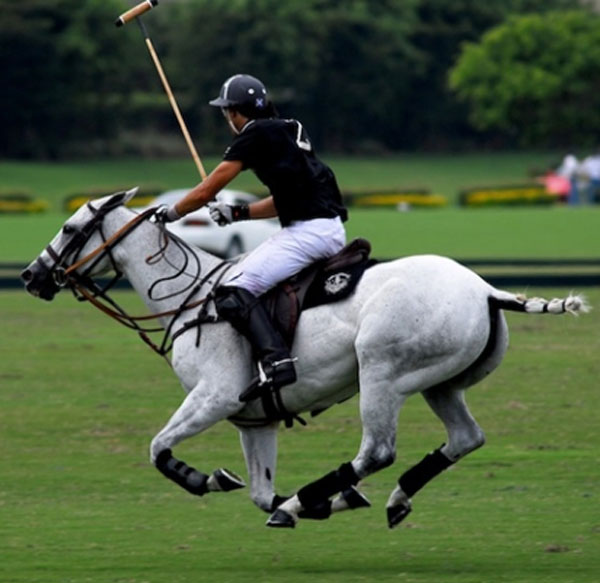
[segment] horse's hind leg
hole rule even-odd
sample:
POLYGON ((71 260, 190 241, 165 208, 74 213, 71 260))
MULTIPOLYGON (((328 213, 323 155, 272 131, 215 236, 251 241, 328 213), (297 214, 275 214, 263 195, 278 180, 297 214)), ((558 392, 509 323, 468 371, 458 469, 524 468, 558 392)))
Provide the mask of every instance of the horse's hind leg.
POLYGON ((361 370, 361 381, 360 406, 363 431, 361 445, 357 456, 350 462, 344 463, 336 470, 305 486, 276 510, 267 522, 267 526, 282 527, 294 527, 299 518, 327 518, 331 512, 348 508, 356 508, 370 505, 364 496, 354 488, 359 481, 369 475, 392 464, 395 458, 395 444, 398 413, 406 398, 397 383, 389 383, 389 375, 382 375, 382 382, 376 382, 361 370), (342 494, 332 501, 328 499, 338 493, 342 494))
POLYGON ((448 442, 426 456, 417 464, 405 472, 400 478, 396 487, 390 496, 387 505, 388 524, 391 529, 401 522, 411 510, 411 497, 436 476, 451 465, 472 451, 482 446, 485 440, 483 432, 470 413, 464 399, 464 390, 438 387, 424 391, 423 395, 432 409, 444 424, 448 435, 448 442))

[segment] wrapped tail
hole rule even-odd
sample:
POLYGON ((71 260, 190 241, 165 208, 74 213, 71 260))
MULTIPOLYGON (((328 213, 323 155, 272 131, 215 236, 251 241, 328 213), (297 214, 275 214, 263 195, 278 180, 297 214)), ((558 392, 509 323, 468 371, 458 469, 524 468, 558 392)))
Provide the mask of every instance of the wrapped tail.
POLYGON ((550 314, 558 314, 569 313, 576 315, 589 312, 590 307, 585 298, 580 295, 569 294, 566 298, 556 298, 549 300, 542 298, 528 298, 524 295, 498 291, 490 298, 491 303, 500 309, 535 314, 549 313, 550 314))

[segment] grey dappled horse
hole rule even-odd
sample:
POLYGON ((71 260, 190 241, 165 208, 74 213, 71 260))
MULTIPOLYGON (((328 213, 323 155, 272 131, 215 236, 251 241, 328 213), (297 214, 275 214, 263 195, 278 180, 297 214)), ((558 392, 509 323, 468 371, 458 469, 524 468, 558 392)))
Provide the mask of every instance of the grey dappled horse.
POLYGON ((220 421, 230 419, 239 430, 249 476, 252 501, 270 515, 268 526, 294 527, 300 518, 326 518, 333 512, 370 505, 356 487, 361 479, 395 462, 397 421, 400 409, 409 396, 420 392, 447 429, 447 442, 401 475, 387 502, 388 526, 395 526, 411 511, 411 497, 432 478, 484 443, 484 433, 470 413, 464 399, 464 390, 484 378, 500 364, 509 342, 503 310, 537 313, 576 313, 588 309, 579 295, 557 300, 528 299, 492 287, 472 271, 445 257, 415 256, 375 265, 366 271, 353 295, 340 302, 303 311, 291 351, 297 362, 298 382, 281 390, 281 407, 292 415, 325 409, 355 394, 358 390, 363 437, 355 458, 286 498, 275 493, 278 419, 269 414, 260 398, 244 404, 238 398, 253 376, 250 344, 227 323, 218 321, 210 296, 230 265, 205 252, 189 248, 151 220, 151 211, 139 215, 122 205, 134 196, 135 190, 94 201, 80 208, 64 225, 52 242, 22 274, 28 292, 50 301, 61 287, 68 286, 147 338, 138 321, 113 303, 92 277, 110 270, 124 274, 166 331, 159 353, 165 353, 172 343, 172 365, 188 396, 150 445, 150 459, 163 474, 193 494, 202 495, 211 491, 228 491, 245 485, 239 476, 222 468, 207 476, 176 459, 171 452, 178 443, 201 432, 220 421))

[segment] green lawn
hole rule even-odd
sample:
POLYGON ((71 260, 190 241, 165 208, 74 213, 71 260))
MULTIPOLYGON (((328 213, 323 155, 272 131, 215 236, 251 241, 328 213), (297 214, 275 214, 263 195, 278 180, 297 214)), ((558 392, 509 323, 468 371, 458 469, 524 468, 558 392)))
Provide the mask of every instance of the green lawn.
MULTIPOLYGON (((350 237, 363 236, 372 241, 375 256, 392 257, 409 254, 432 252, 462 258, 485 257, 600 257, 600 208, 583 207, 575 208, 461 209, 452 205, 445 209, 418 210, 402 213, 391 210, 352 208, 347 230, 350 237)), ((106 192, 139 184, 161 184, 168 189, 193 184, 197 179, 193 162, 186 160, 162 161, 127 160, 53 164, 45 163, 0 162, 0 191, 9 188, 24 188, 53 203, 53 212, 37 215, 0 215, 0 261, 27 262, 45 246, 67 217, 60 210, 65 196, 86 188, 105 188, 106 192)), ((327 160, 336 171, 342 188, 350 190, 425 187, 454 201, 458 190, 469 186, 524 182, 533 168, 543 168, 558 157, 550 153, 485 154, 430 156, 410 155, 373 159, 332 158, 327 160)), ((253 190, 260 187, 252 173, 243 173, 233 186, 253 190)), ((209 169, 218 161, 215 157, 206 161, 209 169)))
MULTIPOLYGON (((148 444, 184 396, 168 367, 131 333, 65 293, 49 304, 14 291, 0 293, 2 305, 3 364, 0 397, 0 440, 3 450, 0 478, 0 580, 7 583, 165 583, 192 583, 203 579, 229 582, 331 582, 496 583, 597 583, 600 570, 600 518, 598 514, 600 471, 597 380, 600 374, 600 311, 577 318, 508 314, 512 346, 501 368, 468 393, 470 407, 487 434, 487 445, 441 476, 415 497, 413 514, 395 531, 387 529, 384 506, 399 474, 446 438, 440 423, 418 396, 408 401, 400 417, 397 464, 364 481, 361 487, 374 507, 337 516, 326 522, 302 522, 293 532, 265 528, 266 516, 252 506, 246 490, 196 499, 166 480, 148 464, 148 444)), ((361 439, 356 397, 310 421, 309 425, 281 432, 278 472, 278 491, 286 494, 353 457, 361 439)), ((246 475, 235 429, 224 422, 176 449, 179 456, 205 472, 223 466, 246 475)), ((564 295, 565 290, 530 290, 531 294, 564 295)), ((587 292, 593 304, 600 305, 600 290, 587 292)), ((117 298, 129 301, 132 294, 121 292, 117 298)))
MULTIPOLYGON (((434 193, 446 195, 453 204, 459 189, 502 184, 516 184, 530 181, 532 172, 543 170, 560 159, 560 154, 543 152, 453 155, 422 155, 410 154, 376 158, 355 158, 323 156, 324 160, 332 167, 343 190, 406 188, 430 188, 434 193)), ((0 192, 9 189, 24 189, 53 203, 55 210, 59 210, 62 199, 66 196, 90 188, 106 189, 107 193, 116 188, 127 188, 141 184, 162 185, 165 189, 191 186, 200 180, 192 160, 157 160, 127 159, 121 161, 107 160, 67 163, 41 163, 0 161, 0 192)), ((250 172, 245 172, 233 183, 237 188, 264 191, 263 187, 250 172)), ((208 171, 218 163, 219 158, 211 157, 204 161, 208 171)))
MULTIPOLYGON (((415 497, 413 514, 395 531, 387 529, 384 505, 400 473, 446 439, 440 423, 419 397, 409 399, 400 417, 397 463, 360 484, 374 507, 319 522, 302 522, 293 532, 265 528, 266 516, 252 506, 246 490, 196 499, 163 478, 148 462, 148 445, 184 397, 169 367, 132 333, 64 292, 49 304, 18 292, 0 290, 2 365, 0 372, 0 441, 3 450, 0 481, 0 581, 8 583, 195 583, 199 581, 290 583, 317 581, 325 583, 385 582, 440 583, 597 583, 600 570, 600 432, 598 428, 600 360, 600 287, 584 290, 595 310, 579 318, 507 314, 512 344, 501 368, 467 393, 471 409, 487 434, 487 445, 442 475, 415 497)), ((397 211, 352 209, 348 235, 369 237, 377 257, 432 252, 458 257, 600 257, 599 208, 575 208, 397 211)), ((54 202, 55 212, 34 216, 0 216, 0 262, 28 262, 42 250, 67 216, 58 212, 63 196, 83 187, 163 182, 166 187, 184 186, 196 180, 192 162, 135 162, 52 165, 0 163, 0 187, 25 187, 54 202)), ((427 186, 450 197, 459 187, 522 179, 530 166, 543 166, 548 157, 534 156, 404 157, 380 161, 330 160, 345 187, 427 186)), ((286 494, 354 457, 361 439, 356 397, 301 426, 280 433, 278 492, 286 494)), ((236 429, 224 422, 177 448, 177 455, 205 472, 225 466, 246 476, 236 429)), ((569 290, 528 290, 529 295, 564 296, 569 290)), ((133 292, 115 292, 118 301, 138 305, 133 292)), ((253 188, 250 177, 245 177, 239 188, 253 188)))
MULTIPOLYGON (((421 210, 401 213, 394 210, 379 210, 351 209, 347 230, 349 238, 360 236, 372 241, 374 256, 387 258, 420 253, 435 253, 458 258, 498 257, 589 258, 600 258, 600 207, 561 208, 505 209, 466 209, 421 210)), ((36 215, 0 216, 0 262, 13 261, 26 264, 39 254, 57 232, 67 216, 58 212, 36 215)))

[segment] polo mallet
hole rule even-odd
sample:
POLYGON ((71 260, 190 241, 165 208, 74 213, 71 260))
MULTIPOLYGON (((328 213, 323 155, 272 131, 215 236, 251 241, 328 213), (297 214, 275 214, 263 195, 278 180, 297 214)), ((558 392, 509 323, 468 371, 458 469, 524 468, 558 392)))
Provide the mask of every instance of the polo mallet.
POLYGON ((146 0, 120 15, 115 22, 116 27, 120 27, 134 19, 137 21, 145 41, 147 47, 163 85, 186 142, 200 175, 202 180, 206 179, 206 173, 200 158, 192 141, 190 135, 172 91, 159 59, 149 35, 146 27, 141 19, 141 15, 158 5, 159 0, 146 0))

